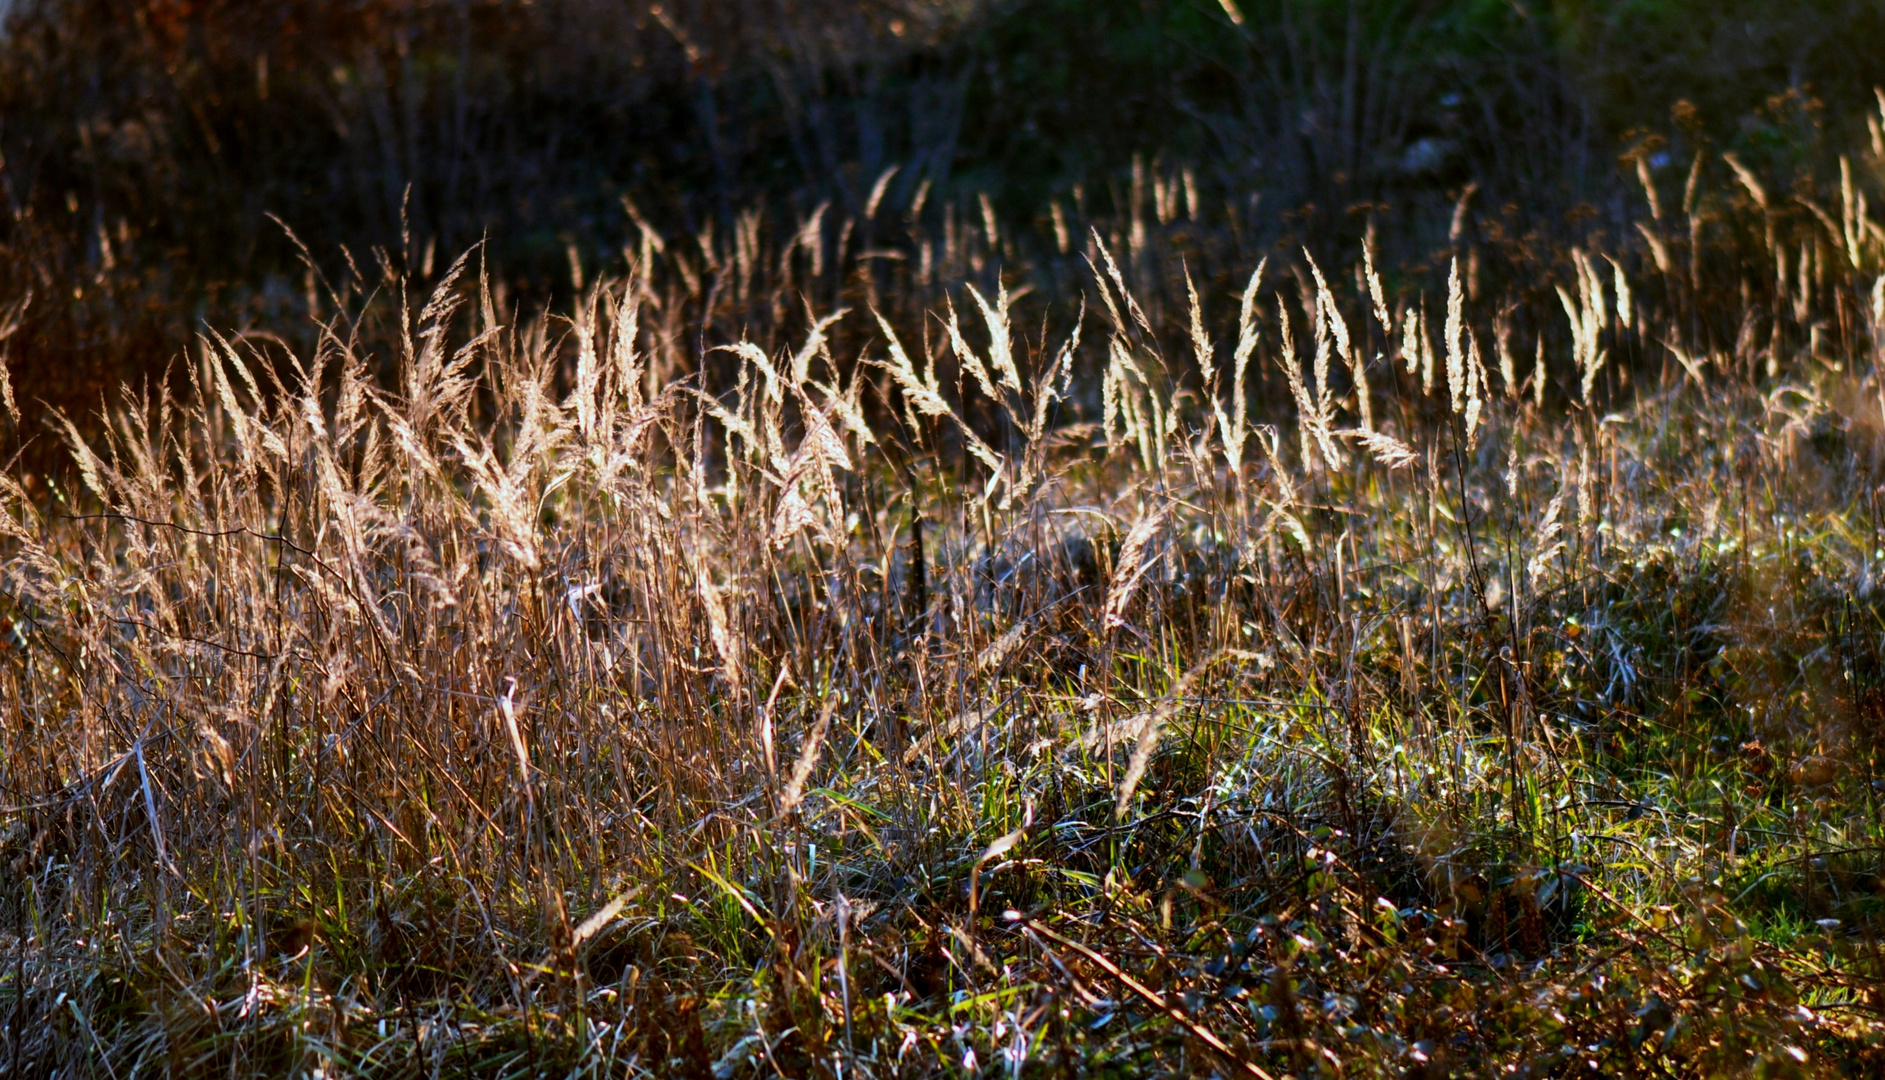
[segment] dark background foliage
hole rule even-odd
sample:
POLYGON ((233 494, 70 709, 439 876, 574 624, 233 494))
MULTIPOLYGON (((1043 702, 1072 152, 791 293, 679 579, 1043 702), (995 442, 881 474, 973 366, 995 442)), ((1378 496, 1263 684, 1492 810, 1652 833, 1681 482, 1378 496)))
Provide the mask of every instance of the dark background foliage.
POLYGON ((803 213, 824 200, 855 216, 893 165, 884 198, 907 208, 926 184, 930 229, 945 202, 989 197, 1002 216, 1045 245, 1052 199, 1089 216, 1123 214, 1148 175, 1190 173, 1204 227, 1252 232, 1266 242, 1350 243, 1373 217, 1393 261, 1442 245, 1457 197, 1471 183, 1510 234, 1571 235, 1620 225, 1637 191, 1631 157, 1641 153, 1678 186, 1695 149, 1736 149, 1762 173, 1805 177, 1851 139, 1884 75, 1885 6, 1870 1, 1636 0, 646 0, 15 0, 0 51, 0 303, 34 295, 8 355, 24 397, 83 401, 111 376, 153 369, 177 355, 204 320, 241 326, 293 305, 304 290, 299 254, 277 217, 325 264, 432 258, 488 240, 487 256, 525 304, 549 303, 570 284, 570 251, 592 266, 618 264, 641 213, 665 231, 729 230, 746 207, 803 213))

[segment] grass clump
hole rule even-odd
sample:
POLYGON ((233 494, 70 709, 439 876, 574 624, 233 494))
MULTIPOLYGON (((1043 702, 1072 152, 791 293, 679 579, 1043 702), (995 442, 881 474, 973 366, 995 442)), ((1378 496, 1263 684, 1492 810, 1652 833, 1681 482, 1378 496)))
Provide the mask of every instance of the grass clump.
MULTIPOLYGON (((1474 234, 1457 229, 1439 292, 1389 291, 1367 245, 1352 269, 1280 252, 1231 284, 1199 283, 1120 223, 1088 235, 1084 306, 1028 308, 1029 271, 986 259, 926 313, 896 304, 874 258, 831 252, 824 232, 645 237, 623 276, 589 285, 567 313, 520 316, 469 254, 417 299, 395 256, 317 295, 309 349, 266 334, 206 335, 172 384, 125 389, 92 436, 55 415, 70 472, 2 480, 4 611, 4 1059, 13 1074, 564 1075, 1860 1075, 1880 1066, 1881 740, 1880 334, 1885 248, 1861 198, 1883 162, 1865 157, 1792 218, 1738 165, 1747 205, 1652 214, 1633 247, 1515 268, 1482 290, 1474 234)), ((924 268, 958 235, 909 239, 924 268)))

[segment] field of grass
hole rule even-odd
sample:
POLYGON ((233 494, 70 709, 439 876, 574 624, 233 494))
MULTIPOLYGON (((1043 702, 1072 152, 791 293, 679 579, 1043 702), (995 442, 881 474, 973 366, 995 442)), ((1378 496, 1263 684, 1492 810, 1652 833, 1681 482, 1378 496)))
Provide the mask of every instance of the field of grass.
POLYGON ((1866 1076, 1885 1070, 1885 235, 1866 207, 1885 181, 1885 103, 1838 175, 1783 184, 1719 154, 1643 172, 1630 231, 1601 246, 1530 254, 1465 192, 1432 274, 1378 264, 1372 237, 1344 252, 1201 250, 1205 206, 1182 171, 1149 168, 1126 213, 1089 220, 1056 204, 1051 255, 1027 261, 986 199, 934 228, 883 179, 860 211, 664 236, 647 224, 612 265, 569 254, 574 305, 533 313, 469 254, 311 255, 299 312, 203 338, 172 370, 71 419, 4 392, 9 469, 0 478, 0 1068, 9 1076, 1866 1076))

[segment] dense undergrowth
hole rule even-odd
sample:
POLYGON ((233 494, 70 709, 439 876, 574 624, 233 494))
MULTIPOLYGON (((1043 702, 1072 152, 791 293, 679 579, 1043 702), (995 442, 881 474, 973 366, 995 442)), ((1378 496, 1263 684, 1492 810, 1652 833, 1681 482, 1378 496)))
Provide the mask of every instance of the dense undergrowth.
POLYGON ((562 314, 520 315, 471 254, 430 276, 394 254, 331 285, 311 268, 304 329, 206 335, 172 382, 124 390, 92 434, 8 397, 12 439, 64 439, 72 468, 0 479, 4 564, 1 1060, 11 1075, 1694 1075, 1868 1075, 1885 1064, 1881 771, 1885 724, 1879 487, 1885 456, 1885 241, 1864 204, 1885 163, 1876 149, 1789 202, 1736 160, 1736 186, 1655 197, 1632 243, 1530 264, 1462 223, 1435 295, 1381 281, 1368 246, 1350 267, 1292 251, 1192 290, 1180 249, 1129 216, 1061 241, 1063 261, 1005 268, 993 209, 983 228, 840 261, 822 229, 664 237, 644 228, 627 268, 562 314), (1085 304, 1030 307, 1025 287, 1079 270, 1085 304))

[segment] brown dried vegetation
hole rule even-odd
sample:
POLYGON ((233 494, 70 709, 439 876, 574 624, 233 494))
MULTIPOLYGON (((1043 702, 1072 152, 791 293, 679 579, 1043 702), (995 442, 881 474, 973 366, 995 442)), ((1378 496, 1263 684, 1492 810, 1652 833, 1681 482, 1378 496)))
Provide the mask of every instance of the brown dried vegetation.
POLYGON ((1131 217, 1090 223, 1082 306, 1025 308, 1026 268, 1003 272, 996 214, 926 233, 905 205, 772 231, 753 213, 734 234, 640 235, 629 256, 561 312, 523 316, 471 252, 429 277, 410 250, 328 280, 310 265, 312 338, 207 332, 169 383, 125 388, 91 432, 8 398, 9 436, 61 438, 70 471, 0 478, 0 660, 5 1066, 11 1074, 759 1075, 1813 1075, 1881 1066, 1881 763, 1885 241, 1864 200, 1885 177, 1877 150, 1784 205, 1738 162, 1697 161, 1697 181, 1642 222, 1641 243, 1473 272, 1500 257, 1491 225, 1463 200, 1436 294, 1390 291, 1366 247, 1352 269, 1289 250, 1231 280, 1199 282, 1131 217))

